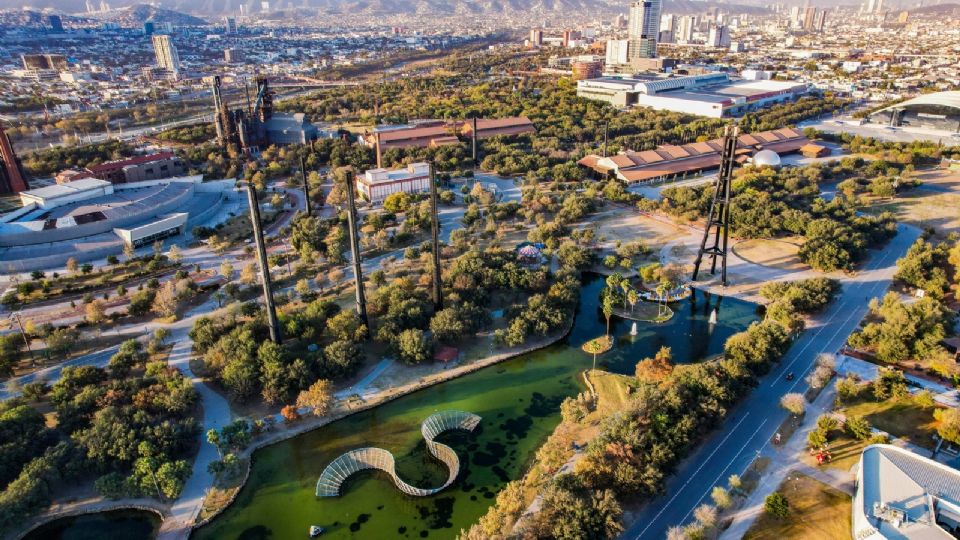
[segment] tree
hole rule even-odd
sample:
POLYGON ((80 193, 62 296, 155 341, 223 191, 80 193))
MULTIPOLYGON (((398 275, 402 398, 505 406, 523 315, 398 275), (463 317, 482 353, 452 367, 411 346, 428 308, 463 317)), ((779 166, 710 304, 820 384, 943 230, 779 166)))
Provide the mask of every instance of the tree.
POLYGON ((408 210, 413 201, 410 195, 405 192, 401 191, 390 194, 386 197, 383 204, 385 210, 392 213, 402 213, 408 210))
POLYGON ((170 247, 167 255, 170 261, 174 264, 179 264, 182 260, 182 255, 180 250, 178 246, 175 244, 170 247))
POLYGON ((694 509, 694 517, 699 524, 705 529, 711 529, 716 525, 717 519, 717 507, 707 504, 703 504, 694 509))
POLYGON ((805 399, 802 394, 796 393, 788 393, 783 396, 780 401, 780 406, 795 416, 802 416, 805 410, 805 399))
POLYGON ((66 268, 71 274, 75 274, 78 270, 79 266, 75 258, 71 257, 66 261, 66 268))
POLYGON ((329 412, 334 402, 333 385, 329 380, 321 379, 315 382, 307 389, 302 391, 297 397, 296 404, 298 408, 310 408, 316 416, 324 416, 329 412))
POLYGON ((281 415, 286 423, 291 423, 300 419, 300 415, 298 411, 296 406, 292 405, 286 405, 281 410, 281 415))
POLYGON ((775 492, 765 498, 764 508, 766 512, 776 517, 783 519, 789 515, 789 502, 784 495, 778 492, 775 492))
POLYGON ((956 444, 960 444, 960 410, 953 408, 939 409, 934 411, 934 417, 937 421, 937 431, 940 437, 949 442, 956 444))
POLYGON ((638 380, 643 383, 653 384, 657 384, 665 380, 669 377, 673 370, 672 359, 672 350, 668 347, 662 347, 653 358, 647 358, 641 361, 637 364, 635 374, 638 380))
POLYGON ((153 311, 162 317, 170 317, 176 314, 176 311, 179 306, 179 299, 175 284, 172 279, 165 282, 156 293, 153 300, 153 311))
POLYGON ((844 427, 856 440, 867 440, 872 434, 872 428, 868 420, 860 416, 851 416, 846 418, 844 427))
POLYGON ((244 266, 241 271, 240 276, 240 281, 245 285, 251 285, 255 283, 257 275, 257 270, 252 262, 244 266))
POLYGON ((80 336, 78 331, 72 328, 61 327, 55 329, 49 333, 45 339, 48 350, 54 353, 67 353, 76 345, 79 340, 80 336))
POLYGON ((107 319, 105 303, 101 300, 95 300, 85 306, 85 318, 88 323, 95 325, 99 325, 107 319))
POLYGON ((225 260, 220 265, 220 273, 227 281, 231 280, 234 270, 233 266, 230 262, 225 260))
POLYGON ((610 332, 610 320, 613 314, 614 306, 614 299, 612 294, 604 295, 602 302, 602 311, 604 316, 606 320, 606 335, 609 336, 610 332))
POLYGON ((432 359, 433 351, 433 342, 421 329, 414 328, 404 330, 397 336, 396 343, 396 347, 398 355, 401 361, 413 365, 422 363, 432 359))
POLYGON ((711 498, 718 509, 725 510, 732 506, 732 498, 728 490, 721 486, 715 486, 711 492, 711 498))
POLYGON ((215 447, 221 460, 223 460, 223 455, 221 447, 221 442, 220 433, 216 429, 212 428, 207 431, 206 437, 208 442, 215 447))
POLYGON ((356 313, 352 311, 344 310, 327 320, 327 330, 335 337, 340 340, 345 340, 359 342, 366 336, 367 329, 356 313))

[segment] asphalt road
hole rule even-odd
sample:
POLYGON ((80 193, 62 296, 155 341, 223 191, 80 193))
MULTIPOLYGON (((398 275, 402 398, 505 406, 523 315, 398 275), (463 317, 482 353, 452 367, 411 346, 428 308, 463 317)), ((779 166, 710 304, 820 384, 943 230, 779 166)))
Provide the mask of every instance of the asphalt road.
POLYGON ((726 479, 733 474, 742 474, 766 444, 770 443, 788 414, 778 406, 783 394, 805 391, 808 386, 804 380, 819 353, 834 353, 842 346, 868 310, 868 300, 883 295, 890 285, 897 259, 904 255, 920 234, 920 230, 899 224, 898 234, 882 251, 874 251, 860 272, 844 281, 841 292, 831 305, 813 321, 784 357, 708 439, 699 444, 666 483, 665 493, 645 506, 621 538, 635 540, 662 540, 670 527, 691 522, 693 511, 699 504, 710 503, 710 492, 714 486, 726 484, 726 479), (786 381, 785 376, 789 373, 795 373, 794 381, 786 381))
POLYGON ((69 367, 89 366, 106 367, 110 359, 117 351, 120 346, 115 346, 72 359, 56 365, 8 380, 0 390, 0 402, 20 395, 23 386, 32 382, 43 381, 51 384, 59 380, 63 369, 69 367))

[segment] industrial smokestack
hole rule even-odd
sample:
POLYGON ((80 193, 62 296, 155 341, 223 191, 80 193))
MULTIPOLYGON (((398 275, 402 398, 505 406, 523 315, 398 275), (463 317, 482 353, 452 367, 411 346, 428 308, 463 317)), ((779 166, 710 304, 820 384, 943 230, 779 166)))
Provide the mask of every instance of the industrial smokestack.
POLYGON ((434 305, 435 311, 443 310, 442 291, 439 234, 440 225, 438 213, 438 190, 436 182, 436 174, 434 165, 431 162, 430 171, 430 192, 431 210, 433 273, 432 280, 432 298, 434 305))
POLYGON ((307 178, 305 165, 305 161, 302 155, 300 157, 300 162, 301 174, 303 182, 303 188, 305 199, 305 207, 307 216, 312 216, 312 206, 310 196, 310 192, 307 178))
POLYGON ((352 170, 348 170, 346 174, 348 206, 348 221, 350 245, 354 268, 356 303, 356 311, 364 325, 369 329, 369 322, 367 314, 365 299, 364 288, 356 219, 356 206, 354 190, 354 174, 352 170))
POLYGON ((248 187, 248 200, 250 207, 254 238, 257 248, 258 258, 261 271, 261 279, 268 322, 270 337, 272 341, 278 344, 282 343, 282 336, 277 317, 272 294, 272 286, 269 271, 269 267, 261 223, 258 199, 255 186, 251 183, 248 187))
POLYGON ((477 119, 475 116, 472 120, 472 155, 473 161, 475 166, 479 165, 478 156, 478 144, 477 123, 477 119))
POLYGON ((383 168, 382 159, 381 139, 381 135, 379 132, 375 132, 376 146, 376 158, 377 168, 383 168))

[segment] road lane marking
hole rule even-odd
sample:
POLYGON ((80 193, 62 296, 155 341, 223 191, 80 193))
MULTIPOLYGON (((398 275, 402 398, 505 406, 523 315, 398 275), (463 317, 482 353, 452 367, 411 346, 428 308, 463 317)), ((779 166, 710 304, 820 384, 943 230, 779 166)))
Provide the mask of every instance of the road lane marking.
POLYGON ((750 445, 752 441, 763 427, 767 423, 768 419, 764 419, 747 441, 735 455, 717 477, 710 485, 704 495, 699 498, 687 513, 680 521, 682 525, 688 518, 693 511, 708 494, 712 491, 713 487, 719 485, 720 478, 727 472, 734 463, 743 453, 746 447, 750 445))
POLYGON ((676 494, 667 502, 648 524, 639 534, 635 539, 639 539, 659 518, 662 514, 687 486, 713 456, 734 433, 739 426, 746 420, 750 413, 748 411, 723 439, 710 454, 693 473, 683 485, 678 489, 676 494))

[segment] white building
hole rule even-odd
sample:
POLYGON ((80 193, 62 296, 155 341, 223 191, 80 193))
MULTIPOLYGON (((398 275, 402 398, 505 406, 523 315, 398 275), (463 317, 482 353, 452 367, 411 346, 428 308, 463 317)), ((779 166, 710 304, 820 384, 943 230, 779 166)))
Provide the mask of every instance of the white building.
POLYGON ((889 445, 872 445, 863 450, 857 469, 857 485, 852 507, 852 536, 859 540, 918 540, 955 538, 960 527, 960 471, 901 448, 889 445))
POLYGON ((171 36, 167 35, 153 35, 152 41, 155 53, 157 67, 175 73, 180 72, 180 60, 176 46, 172 43, 171 36))
POLYGON ((726 48, 730 47, 731 38, 728 26, 720 25, 716 26, 711 26, 709 31, 707 45, 716 48, 726 48))
POLYGON ((421 162, 410 164, 407 168, 388 170, 390 169, 374 169, 366 171, 363 176, 358 176, 356 182, 357 191, 365 199, 374 204, 381 204, 390 194, 398 192, 415 193, 429 192, 430 186, 430 164, 421 162))
POLYGON ((639 58, 657 58, 657 44, 660 22, 661 0, 635 0, 631 5, 630 9, 628 34, 630 45, 630 59, 639 58))
POLYGON ((606 65, 620 65, 627 64, 629 59, 628 53, 629 47, 629 40, 608 40, 606 44, 606 65))

